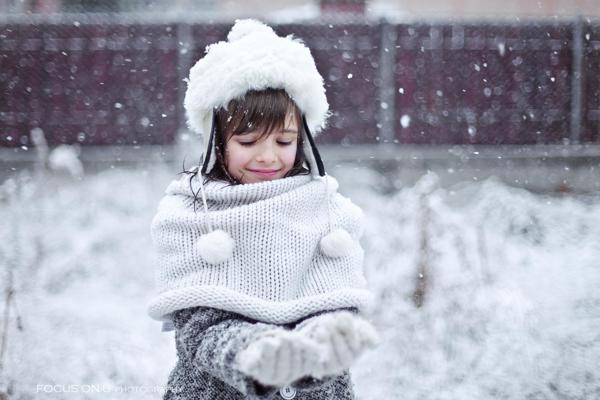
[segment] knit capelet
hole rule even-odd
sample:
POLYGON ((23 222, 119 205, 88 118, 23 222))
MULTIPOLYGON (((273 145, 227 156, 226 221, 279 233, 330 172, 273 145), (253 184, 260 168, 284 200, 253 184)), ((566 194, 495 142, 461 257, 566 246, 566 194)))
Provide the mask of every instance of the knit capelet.
POLYGON ((237 313, 262 322, 281 324, 292 322, 318 311, 349 307, 366 308, 371 301, 362 270, 364 253, 358 241, 362 231, 362 210, 338 192, 335 178, 304 175, 255 183, 234 185, 224 182, 209 182, 203 185, 209 213, 199 204, 194 212, 193 193, 200 193, 200 177, 183 176, 169 185, 151 225, 151 234, 157 254, 157 267, 156 280, 158 292, 149 305, 149 315, 156 320, 170 321, 173 311, 196 306, 206 306, 237 313), (231 256, 223 262, 207 262, 200 252, 199 239, 212 230, 226 231, 233 243, 231 256), (333 231, 345 231, 348 240, 337 249, 326 251, 321 239, 333 231))

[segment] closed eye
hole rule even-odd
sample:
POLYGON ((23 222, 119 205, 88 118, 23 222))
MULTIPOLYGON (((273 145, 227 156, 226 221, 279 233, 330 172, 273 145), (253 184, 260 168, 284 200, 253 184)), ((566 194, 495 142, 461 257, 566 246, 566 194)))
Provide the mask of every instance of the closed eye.
MULTIPOLYGON (((239 144, 246 147, 252 146, 257 141, 253 141, 241 142, 240 140, 239 144)), ((288 146, 292 144, 294 142, 292 141, 288 142, 284 142, 278 141, 277 143, 282 146, 288 146)))

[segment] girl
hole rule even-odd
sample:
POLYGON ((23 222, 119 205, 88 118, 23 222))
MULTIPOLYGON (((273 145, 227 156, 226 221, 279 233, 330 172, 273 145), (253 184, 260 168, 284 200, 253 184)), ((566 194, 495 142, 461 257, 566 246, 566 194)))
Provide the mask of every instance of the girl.
POLYGON ((225 41, 208 46, 206 54, 191 70, 184 102, 190 127, 203 135, 203 163, 169 185, 152 224, 152 237, 158 253, 157 294, 149 308, 151 317, 164 321, 164 329, 174 327, 178 361, 170 376, 164 399, 350 399, 354 398, 348 370, 357 357, 376 343, 378 337, 373 327, 358 314, 371 302, 362 271, 363 251, 359 244, 362 211, 336 191, 337 183, 326 172, 310 132, 318 133, 325 125, 328 109, 323 82, 308 48, 298 39, 277 36, 271 28, 255 20, 237 21, 225 41))

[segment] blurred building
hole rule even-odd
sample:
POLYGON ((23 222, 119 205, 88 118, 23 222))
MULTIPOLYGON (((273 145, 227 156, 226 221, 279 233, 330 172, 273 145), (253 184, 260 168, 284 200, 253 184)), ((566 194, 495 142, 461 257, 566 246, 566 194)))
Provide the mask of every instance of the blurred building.
POLYGON ((391 16, 403 19, 416 19, 435 18, 446 19, 450 18, 469 19, 490 19, 519 17, 524 18, 558 18, 582 15, 591 17, 600 15, 600 0, 537 0, 533 1, 513 0, 401 0, 394 1, 387 0, 368 0, 367 12, 372 15, 383 16, 391 16))
POLYGON ((275 2, 267 0, 224 1, 214 0, 23 0, 0 0, 0 11, 12 13, 40 13, 127 12, 158 13, 171 17, 182 15, 229 18, 241 16, 257 16, 288 19, 304 19, 335 14, 357 14, 372 18, 388 18, 409 20, 431 18, 485 19, 490 18, 558 18, 582 15, 591 17, 600 16, 600 0, 540 0, 534 1, 512 0, 340 0, 280 0, 275 2))

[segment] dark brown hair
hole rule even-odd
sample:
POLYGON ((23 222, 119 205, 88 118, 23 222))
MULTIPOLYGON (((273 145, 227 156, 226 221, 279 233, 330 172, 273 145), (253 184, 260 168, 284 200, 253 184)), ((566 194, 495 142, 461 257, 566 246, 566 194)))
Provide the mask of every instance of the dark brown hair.
MULTIPOLYGON (((260 129, 262 133, 259 139, 270 134, 275 130, 283 128, 289 111, 293 112, 298 128, 298 135, 296 156, 293 166, 284 177, 310 173, 310 166, 307 162, 305 166, 306 159, 303 148, 304 127, 302 112, 295 103, 283 89, 275 89, 269 88, 261 91, 250 90, 246 93, 243 98, 230 100, 226 108, 222 107, 216 110, 216 128, 214 140, 216 158, 213 168, 204 178, 204 183, 215 180, 225 181, 235 185, 241 183, 228 173, 225 157, 225 153, 227 141, 234 135, 243 134, 255 128, 260 129)), ((201 167, 186 170, 184 163, 182 173, 190 174, 190 188, 191 181, 198 173, 201 167)), ((194 209, 198 199, 195 192, 194 209)))

